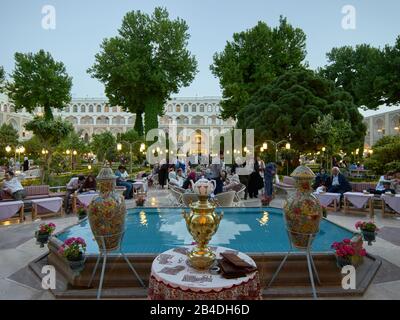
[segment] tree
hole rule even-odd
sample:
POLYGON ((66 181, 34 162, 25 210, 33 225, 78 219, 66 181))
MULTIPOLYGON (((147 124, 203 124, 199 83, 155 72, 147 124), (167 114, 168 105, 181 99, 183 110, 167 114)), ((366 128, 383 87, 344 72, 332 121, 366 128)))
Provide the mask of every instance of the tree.
POLYGON ((384 174, 391 170, 400 171, 400 136, 385 136, 376 142, 376 143, 373 147, 373 153, 370 157, 365 160, 365 166, 369 169, 373 170, 377 174, 384 174))
POLYGON ((242 129, 255 129, 255 144, 261 144, 268 139, 275 140, 286 139, 290 134, 292 148, 309 152, 317 150, 318 145, 315 141, 315 133, 312 127, 323 115, 331 114, 336 124, 340 120, 349 121, 352 129, 348 138, 349 144, 361 144, 364 139, 366 128, 362 121, 363 119, 352 99, 351 95, 342 89, 335 87, 334 83, 319 76, 311 70, 300 69, 287 72, 270 84, 260 89, 251 99, 249 103, 239 112, 237 126, 242 129))
POLYGON ((189 86, 197 71, 197 64, 195 59, 187 49, 189 36, 187 23, 183 19, 170 20, 167 10, 162 8, 156 8, 151 16, 140 11, 133 11, 126 14, 116 37, 103 40, 101 47, 102 51, 95 56, 96 62, 88 71, 93 77, 99 79, 105 86, 105 92, 111 104, 121 106, 125 111, 136 113, 135 130, 141 135, 143 131, 142 116, 144 112, 145 118, 145 128, 146 132, 158 126, 157 116, 162 114, 165 101, 169 98, 172 93, 178 93, 180 86, 189 86))
POLYGON ((332 114, 326 114, 321 117, 319 117, 317 122, 312 127, 313 131, 314 129, 315 136, 314 140, 317 144, 326 148, 325 153, 326 158, 329 159, 335 154, 338 154, 342 149, 347 151, 359 149, 363 150, 363 146, 362 141, 354 139, 352 140, 352 129, 350 121, 342 119, 335 120, 332 114))
POLYGON ((73 131, 73 127, 71 123, 63 120, 59 117, 52 120, 49 120, 43 117, 35 116, 32 120, 25 124, 25 130, 32 131, 35 137, 39 140, 41 144, 43 149, 48 151, 48 153, 44 155, 44 164, 42 174, 42 183, 47 182, 49 178, 49 165, 51 162, 52 154, 56 148, 61 142, 66 137, 73 131))
POLYGON ((1 65, 0 68, 0 92, 1 94, 4 90, 5 74, 4 68, 1 65))
POLYGON ((369 46, 371 45, 363 44, 355 47, 347 46, 332 49, 327 55, 328 63, 324 68, 319 71, 322 76, 335 82, 336 86, 340 87, 349 92, 352 96, 356 105, 360 107, 362 106, 366 109, 375 109, 379 106, 384 103, 379 87, 382 80, 382 74, 381 65, 383 60, 383 56, 379 49, 369 46))
POLYGON ((112 161, 116 158, 116 139, 111 132, 107 131, 100 134, 94 134, 92 138, 91 145, 91 147, 94 152, 97 156, 98 161, 102 161, 107 160, 111 162, 112 161))
POLYGON ((236 118, 238 113, 248 102, 251 96, 255 93, 262 87, 269 84, 287 71, 300 67, 306 55, 305 43, 306 37, 305 33, 299 28, 295 28, 287 22, 287 19, 280 17, 280 22, 279 26, 273 29, 263 22, 259 22, 254 28, 233 35, 233 41, 227 43, 224 49, 221 53, 215 53, 213 58, 214 62, 210 67, 213 74, 218 78, 223 91, 222 110, 221 116, 225 119, 231 117, 236 118))
POLYGON ((37 54, 30 53, 26 54, 20 53, 15 53, 15 69, 11 75, 11 81, 7 83, 6 87, 8 91, 8 95, 10 99, 14 104, 16 112, 24 108, 30 113, 34 113, 37 107, 43 107, 45 119, 49 120, 53 119, 52 108, 63 109, 71 99, 70 91, 72 86, 72 78, 68 76, 64 63, 55 61, 49 53, 41 49, 37 54))
POLYGON ((10 124, 5 124, 5 123, 0 126, 0 135, 1 139, 0 140, 0 157, 8 156, 8 155, 5 149, 8 146, 15 148, 18 144, 19 134, 18 136, 18 131, 10 124))

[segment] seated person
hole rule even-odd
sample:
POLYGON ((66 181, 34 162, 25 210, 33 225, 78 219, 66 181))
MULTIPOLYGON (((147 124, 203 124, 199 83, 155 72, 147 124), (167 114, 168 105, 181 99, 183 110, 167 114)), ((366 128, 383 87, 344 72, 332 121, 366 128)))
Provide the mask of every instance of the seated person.
POLYGON ((230 191, 230 190, 239 191, 242 186, 238 174, 235 173, 230 177, 225 180, 223 188, 223 192, 230 191))
POLYGON ((3 183, 3 188, 2 186, 3 191, 10 195, 14 200, 21 200, 25 198, 26 196, 26 192, 18 179, 15 175, 13 171, 9 170, 5 172, 5 180, 3 183))
POLYGON ((96 180, 94 176, 90 174, 87 177, 78 191, 80 193, 92 191, 96 191, 96 180))
POLYGON ((348 192, 352 190, 351 186, 343 174, 340 173, 340 169, 337 167, 333 167, 332 170, 332 175, 329 180, 327 186, 327 188, 328 192, 333 193, 339 193, 342 195, 346 192, 348 192))
POLYGON ((375 188, 376 189, 368 189, 369 194, 370 193, 379 195, 385 192, 386 192, 387 187, 385 187, 385 184, 389 184, 389 187, 392 181, 391 178, 391 172, 381 176, 375 188))
POLYGON ((70 213, 69 208, 69 203, 71 195, 73 194, 81 188, 85 180, 85 178, 83 175, 79 175, 79 176, 71 178, 66 187, 65 204, 65 213, 68 214, 70 213))
POLYGON ((175 178, 171 177, 170 178, 170 184, 178 187, 182 187, 185 180, 184 176, 183 175, 183 170, 180 168, 179 168, 176 173, 175 178))
POLYGON ((192 186, 191 181, 196 182, 196 172, 194 168, 192 168, 191 172, 190 172, 185 180, 182 185, 182 188, 186 190, 192 189, 192 186))
POLYGON ((315 190, 322 185, 326 185, 329 178, 328 174, 327 174, 325 169, 324 168, 320 168, 319 172, 315 178, 315 180, 312 186, 314 190, 315 190))
POLYGON ((124 193, 125 199, 132 199, 133 197, 133 187, 132 183, 127 181, 127 179, 129 176, 124 166, 122 165, 120 165, 116 171, 115 174, 117 176, 116 185, 125 187, 126 189, 124 193))

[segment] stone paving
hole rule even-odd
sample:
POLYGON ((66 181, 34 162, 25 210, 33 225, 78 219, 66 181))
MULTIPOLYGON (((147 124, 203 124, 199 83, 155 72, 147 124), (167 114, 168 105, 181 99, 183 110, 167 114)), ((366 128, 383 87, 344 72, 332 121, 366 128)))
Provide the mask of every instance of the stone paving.
MULTIPOLYGON (((51 293, 41 288, 41 282, 29 268, 27 264, 47 252, 47 247, 40 248, 33 237, 34 233, 41 221, 31 221, 29 215, 25 223, 6 226, 0 226, 0 299, 31 299, 35 300, 46 299, 54 299, 51 293)), ((380 211, 376 209, 376 216, 375 220, 381 230, 373 246, 366 246, 368 252, 381 258, 383 262, 381 268, 364 296, 356 299, 400 299, 400 220, 393 218, 381 218, 380 211)), ((146 206, 173 206, 168 190, 149 190, 146 206)), ((356 221, 367 218, 361 216, 353 215, 346 216, 342 212, 329 214, 327 219, 355 231, 354 225, 356 221)), ((77 222, 77 216, 66 216, 52 219, 48 219, 55 223, 57 227, 57 232, 77 222)), ((249 199, 243 202, 246 207, 260 206, 260 199, 249 199)), ((282 207, 284 198, 278 197, 271 202, 271 207, 282 207)), ((127 201, 127 208, 135 207, 134 201, 127 201)))

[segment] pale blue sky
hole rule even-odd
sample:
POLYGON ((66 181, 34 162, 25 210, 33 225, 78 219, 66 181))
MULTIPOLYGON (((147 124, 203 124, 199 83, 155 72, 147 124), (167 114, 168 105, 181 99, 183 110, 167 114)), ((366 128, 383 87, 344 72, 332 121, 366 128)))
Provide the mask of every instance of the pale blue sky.
POLYGON ((312 68, 323 66, 326 62, 326 54, 332 47, 365 43, 369 43, 375 46, 382 46, 388 43, 393 44, 400 31, 398 16, 400 9, 400 1, 396 0, 220 0, 70 0, 0 0, 0 62, 9 74, 14 67, 13 56, 15 52, 30 52, 44 49, 52 53, 55 58, 64 62, 68 72, 73 78, 73 97, 104 97, 104 87, 95 79, 90 78, 86 71, 94 62, 94 56, 99 50, 99 46, 103 38, 115 35, 125 13, 131 10, 140 10, 151 13, 156 6, 165 6, 173 18, 178 17, 185 19, 190 27, 189 48, 198 60, 199 72, 191 85, 182 89, 177 96, 221 96, 218 80, 213 77, 209 69, 214 53, 223 49, 227 40, 232 40, 232 34, 252 27, 261 19, 272 26, 276 26, 280 15, 286 16, 289 22, 305 31, 307 38, 307 60, 312 68), (344 30, 341 26, 342 15, 341 10, 344 5, 353 5, 356 9, 356 30, 344 30), (44 30, 41 26, 42 15, 41 10, 44 5, 53 5, 56 10, 56 30, 44 30))

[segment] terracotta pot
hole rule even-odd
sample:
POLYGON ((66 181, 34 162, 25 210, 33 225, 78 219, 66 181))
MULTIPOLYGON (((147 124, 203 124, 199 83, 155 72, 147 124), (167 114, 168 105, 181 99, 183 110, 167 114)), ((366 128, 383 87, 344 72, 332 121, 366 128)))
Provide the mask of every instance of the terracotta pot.
MULTIPOLYGON (((295 169, 291 175, 296 180, 296 191, 290 194, 284 206, 284 216, 288 233, 293 246, 300 249, 305 249, 309 245, 310 235, 314 235, 318 233, 323 209, 317 198, 312 193, 311 182, 315 175, 307 166, 300 166, 295 169)), ((311 237, 312 242, 313 237, 311 237)))
POLYGON ((94 198, 88 208, 88 218, 91 229, 100 249, 104 249, 107 251, 117 250, 120 246, 122 234, 125 228, 126 209, 124 197, 119 193, 115 191, 115 187, 116 177, 113 173, 110 167, 107 166, 102 168, 97 178, 100 192, 98 196, 94 198), (103 245, 103 239, 104 241, 104 248, 103 245))

